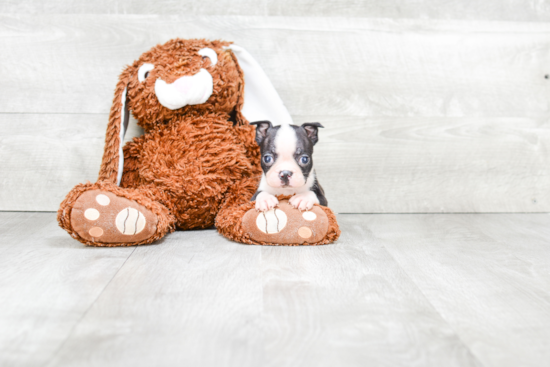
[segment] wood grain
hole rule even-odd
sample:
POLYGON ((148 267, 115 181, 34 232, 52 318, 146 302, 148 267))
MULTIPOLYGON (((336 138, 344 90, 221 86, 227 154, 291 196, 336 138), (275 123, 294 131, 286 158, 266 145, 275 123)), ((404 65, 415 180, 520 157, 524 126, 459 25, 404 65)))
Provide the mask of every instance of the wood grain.
POLYGON ((0 54, 0 114, 0 125, 5 133, 0 138, 0 210, 54 210, 73 185, 87 180, 95 181, 101 156, 106 119, 118 73, 144 50, 177 35, 233 39, 250 50, 266 70, 299 123, 311 118, 326 124, 315 158, 320 179, 325 187, 331 207, 338 212, 549 212, 550 165, 548 161, 550 81, 543 76, 550 74, 550 25, 534 23, 373 19, 205 16, 145 16, 137 15, 63 16, 2 15, 0 23, 0 47, 11 51, 0 54))
POLYGON ((227 241, 213 230, 176 232, 154 245, 131 248, 89 248, 75 241, 58 228, 52 213, 4 213, 0 213, 0 324, 0 365, 5 366, 151 366, 155 365, 218 366, 444 366, 543 366, 550 357, 550 256, 547 251, 550 238, 549 214, 520 214, 338 215, 343 234, 337 244, 317 247, 263 247, 242 245, 227 241))
POLYGON ((346 16, 344 17, 388 18, 452 19, 504 20, 509 21, 550 21, 550 5, 547 1, 525 0, 493 0, 489 1, 461 0, 446 1, 434 0, 388 0, 383 2, 372 0, 327 0, 323 1, 303 0, 246 0, 218 1, 208 0, 198 1, 164 0, 152 2, 143 0, 124 0, 112 1, 104 0, 88 1, 60 0, 53 2, 34 0, 5 0, 0 3, 0 13, 47 14, 177 14, 208 15, 258 15, 325 17, 346 16))
POLYGON ((238 245, 225 240, 213 231, 179 232, 170 236, 157 247, 141 247, 137 249, 74 331, 49 366, 113 366, 128 364, 137 366, 166 365, 211 366, 363 366, 369 362, 383 361, 387 365, 437 365, 443 361, 452 366, 478 366, 477 361, 395 263, 385 250, 369 245, 364 230, 343 225, 346 233, 339 245, 314 248, 267 248, 238 245))
POLYGON ((550 5, 549 1, 517 0, 489 1, 480 2, 475 0, 393 0, 380 2, 375 0, 338 0, 326 1, 304 0, 297 1, 289 0, 268 0, 267 11, 268 15, 303 16, 331 16, 379 18, 440 19, 466 19, 508 21, 548 21, 550 17, 550 5))
MULTIPOLYGON (((108 118, 108 114, 4 114, 0 119, 0 127, 2 131, 0 138, 0 204, 0 210, 45 211, 57 211, 61 202, 74 185, 88 181, 95 182, 98 174, 102 156, 108 118)), ((141 130, 133 119, 125 140, 141 134, 141 130)))
POLYGON ((0 48, 11 51, 0 54, 0 77, 3 83, 0 93, 0 112, 51 113, 108 113, 115 84, 122 68, 152 46, 178 36, 188 38, 199 37, 231 39, 249 50, 264 68, 293 115, 309 115, 313 113, 330 116, 422 116, 547 117, 549 112, 550 82, 545 75, 550 73, 550 23, 453 21, 394 19, 217 16, 63 15, 1 15, 0 20, 0 48))
POLYGON ((294 248, 262 247, 262 270, 264 305, 266 366, 399 366, 482 366, 455 333, 440 317, 406 274, 398 267, 390 254, 381 246, 361 220, 363 216, 340 215, 338 219, 343 233, 337 244, 320 247, 302 247, 294 248))
POLYGON ((338 212, 354 213, 369 212, 391 213, 416 212, 550 212, 550 193, 547 188, 550 183, 550 125, 547 119, 505 118, 359 118, 324 119, 320 116, 309 116, 298 121, 322 121, 326 128, 322 130, 314 158, 320 181, 325 189, 330 206, 338 212))
MULTIPOLYGON (((313 116, 294 116, 295 123, 319 121, 324 124, 314 157, 318 177, 326 192, 330 207, 337 212, 353 213, 430 212, 550 212, 550 194, 547 188, 550 183, 550 125, 546 119, 518 118, 399 118, 332 117, 313 116)), ((77 183, 96 180, 103 149, 107 115, 66 114, 5 114, 0 122, 3 133, 0 142, 0 210, 33 210, 54 211, 70 189, 77 183)), ((126 139, 142 134, 133 121, 126 139)))
POLYGON ((484 366, 542 366, 550 359, 550 256, 548 252, 550 215, 546 214, 528 215, 416 215, 365 216, 355 220, 370 229, 377 245, 386 248, 411 279, 468 346, 484 366))
POLYGON ((118 366, 122 365, 141 366, 263 366, 263 360, 262 306, 261 261, 260 247, 240 245, 226 240, 214 230, 175 232, 157 245, 138 247, 133 254, 72 333, 49 366, 118 366))
POLYGON ((0 213, 0 283, 0 351, 0 366, 35 366, 44 365, 61 346, 71 330, 79 321, 123 264, 134 249, 130 248, 105 249, 95 248, 86 249, 58 227, 54 213, 0 213))

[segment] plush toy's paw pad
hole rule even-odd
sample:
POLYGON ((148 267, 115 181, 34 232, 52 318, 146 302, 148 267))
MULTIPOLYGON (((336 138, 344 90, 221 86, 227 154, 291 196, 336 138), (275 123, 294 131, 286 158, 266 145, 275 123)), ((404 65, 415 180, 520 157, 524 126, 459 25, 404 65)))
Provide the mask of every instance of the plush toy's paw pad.
POLYGON ((252 240, 270 244, 295 245, 319 242, 325 237, 328 231, 329 223, 326 213, 316 205, 309 211, 301 211, 292 207, 286 200, 280 202, 278 207, 265 212, 258 213, 255 209, 251 209, 244 215, 242 224, 245 231, 252 240))
POLYGON ((97 190, 92 190, 84 193, 77 199, 71 211, 71 223, 74 230, 83 238, 92 242, 107 243, 125 243, 138 242, 146 239, 155 234, 157 223, 156 215, 141 205, 132 200, 117 196, 109 192, 97 190))

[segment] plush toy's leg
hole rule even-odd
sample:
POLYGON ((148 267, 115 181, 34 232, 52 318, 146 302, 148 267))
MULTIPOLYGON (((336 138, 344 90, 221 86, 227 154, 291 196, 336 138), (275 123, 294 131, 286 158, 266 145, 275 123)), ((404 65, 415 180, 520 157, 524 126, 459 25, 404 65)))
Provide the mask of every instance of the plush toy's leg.
POLYGON ((231 187, 231 192, 227 193, 225 201, 222 204, 215 220, 215 225, 219 233, 232 240, 239 242, 243 242, 244 234, 242 227, 242 219, 248 208, 251 204, 250 198, 251 199, 258 187, 260 177, 259 177, 245 179, 231 187))
MULTIPOLYGON (((290 206, 288 202, 289 197, 279 196, 279 207, 264 213, 255 210, 255 203, 249 201, 253 194, 237 196, 239 200, 228 200, 222 207, 216 219, 216 227, 221 234, 230 239, 241 243, 265 245, 316 245, 332 243, 338 239, 340 232, 335 215, 329 208, 317 205, 310 211, 303 212, 290 206)), ((244 182, 240 185, 235 185, 241 192, 252 187, 256 189, 257 182, 244 182)))
POLYGON ((125 189, 110 183, 98 182, 78 185, 70 192, 62 203, 58 212, 58 223, 73 237, 84 244, 92 246, 125 246, 146 244, 162 238, 165 234, 174 231, 175 218, 166 207, 135 189, 125 189))

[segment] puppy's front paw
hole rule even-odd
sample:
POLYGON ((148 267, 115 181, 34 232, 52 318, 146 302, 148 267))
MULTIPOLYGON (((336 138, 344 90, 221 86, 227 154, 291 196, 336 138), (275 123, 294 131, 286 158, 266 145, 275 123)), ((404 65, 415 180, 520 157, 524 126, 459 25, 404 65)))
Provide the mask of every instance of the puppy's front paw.
POLYGON ((270 194, 263 192, 262 192, 257 196, 255 206, 256 210, 265 212, 277 206, 279 203, 278 199, 274 196, 270 194))
POLYGON ((294 196, 289 199, 289 203, 295 208, 301 210, 308 210, 312 209, 314 204, 319 204, 317 197, 314 193, 310 191, 310 192, 303 194, 298 194, 294 196))

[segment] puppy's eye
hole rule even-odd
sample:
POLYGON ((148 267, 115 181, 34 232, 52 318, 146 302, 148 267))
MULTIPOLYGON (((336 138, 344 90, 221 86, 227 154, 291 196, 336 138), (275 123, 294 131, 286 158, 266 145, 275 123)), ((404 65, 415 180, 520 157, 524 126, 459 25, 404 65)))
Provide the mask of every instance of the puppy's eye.
POLYGON ((300 160, 301 164, 305 165, 309 163, 309 157, 307 156, 302 156, 300 160))
POLYGON ((138 79, 141 83, 142 82, 149 76, 150 71, 154 69, 154 65, 153 64, 145 63, 139 68, 138 73, 138 79))
POLYGON ((273 161, 273 157, 270 155, 265 155, 263 158, 265 164, 271 164, 273 161))
POLYGON ((203 48, 197 53, 200 55, 205 59, 205 57, 209 58, 211 62, 211 66, 212 66, 216 65, 218 60, 216 52, 212 49, 210 48, 203 48))

